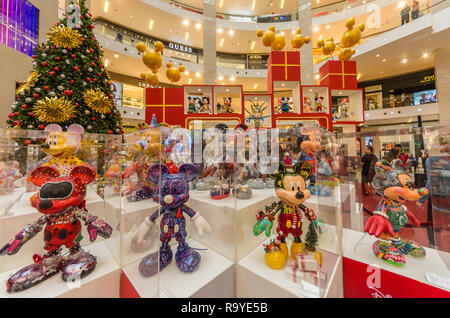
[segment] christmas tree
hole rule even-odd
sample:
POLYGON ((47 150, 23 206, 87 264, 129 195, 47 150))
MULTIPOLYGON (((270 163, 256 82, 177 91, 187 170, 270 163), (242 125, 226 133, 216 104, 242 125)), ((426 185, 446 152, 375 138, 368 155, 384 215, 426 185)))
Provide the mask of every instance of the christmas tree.
POLYGON ((94 26, 84 0, 79 0, 79 5, 71 1, 64 16, 49 32, 48 40, 35 48, 33 70, 29 77, 16 91, 16 100, 12 107, 12 111, 7 122, 9 128, 43 130, 48 124, 58 124, 64 129, 74 123, 82 125, 87 133, 114 134, 123 134, 120 112, 116 109, 111 80, 102 61, 103 53, 93 33, 94 26))
POLYGON ((305 245, 307 249, 308 250, 314 252, 312 251, 316 251, 316 246, 318 242, 318 237, 315 226, 314 226, 313 222, 311 222, 308 227, 308 232, 307 232, 305 240, 306 240, 305 245))

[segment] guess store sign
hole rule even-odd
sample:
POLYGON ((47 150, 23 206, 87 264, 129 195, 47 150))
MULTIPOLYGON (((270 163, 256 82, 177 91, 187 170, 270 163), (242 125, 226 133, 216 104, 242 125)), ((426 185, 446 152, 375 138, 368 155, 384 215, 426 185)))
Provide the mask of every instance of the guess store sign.
POLYGON ((193 51, 192 47, 190 47, 183 45, 170 42, 169 41, 168 46, 169 48, 175 50, 182 52, 188 53, 192 54, 193 52, 193 51))

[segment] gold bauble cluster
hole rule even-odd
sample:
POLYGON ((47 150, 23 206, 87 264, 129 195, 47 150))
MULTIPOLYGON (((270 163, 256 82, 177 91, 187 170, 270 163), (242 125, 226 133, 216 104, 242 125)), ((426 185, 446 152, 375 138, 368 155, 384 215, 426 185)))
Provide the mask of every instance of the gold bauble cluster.
POLYGON ((100 114, 106 114, 110 113, 112 108, 114 107, 112 102, 108 96, 106 96, 106 94, 99 90, 90 89, 84 93, 83 98, 86 105, 94 111, 100 114))
POLYGON ((330 38, 325 39, 327 40, 322 39, 317 42, 317 46, 320 48, 322 48, 322 52, 325 56, 332 55, 336 48, 336 43, 335 45, 334 40, 331 36, 330 38))
POLYGON ((343 35, 341 42, 342 49, 338 55, 339 60, 346 61, 350 59, 356 52, 356 50, 352 48, 361 41, 361 34, 365 29, 365 24, 360 24, 355 27, 356 23, 354 17, 347 20, 345 25, 347 29, 343 35))
POLYGON ((40 121, 48 123, 60 123, 68 121, 73 115, 75 106, 65 97, 60 98, 56 97, 50 98, 46 97, 38 101, 37 101, 33 108, 34 113, 40 121))
POLYGON ((57 25, 51 29, 48 35, 50 42, 59 47, 65 48, 70 50, 79 47, 82 43, 82 35, 76 30, 70 27, 67 27, 63 25, 57 25))
POLYGON ((29 76, 27 80, 16 90, 16 95, 18 95, 24 93, 28 91, 33 87, 34 87, 39 78, 39 74, 37 71, 33 71, 29 76))
POLYGON ((299 49, 305 44, 309 44, 310 42, 310 37, 308 36, 304 37, 302 34, 302 30, 301 28, 297 28, 295 32, 294 38, 291 40, 291 44, 294 49, 299 49))
POLYGON ((181 77, 181 73, 185 72, 185 67, 182 65, 180 65, 177 69, 172 62, 168 62, 166 66, 167 66, 166 76, 172 83, 176 83, 176 82, 180 81, 181 77))

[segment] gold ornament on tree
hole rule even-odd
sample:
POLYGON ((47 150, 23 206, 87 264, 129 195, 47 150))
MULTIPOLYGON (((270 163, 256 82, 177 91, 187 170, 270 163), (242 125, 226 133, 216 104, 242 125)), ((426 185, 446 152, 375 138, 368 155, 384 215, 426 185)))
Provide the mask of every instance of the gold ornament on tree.
POLYGON ((33 107, 33 111, 39 120, 48 123, 60 123, 65 122, 70 119, 73 115, 75 106, 65 97, 60 98, 56 97, 50 98, 46 97, 38 101, 33 107))
POLYGON ((356 50, 352 48, 361 41, 361 34, 365 29, 365 24, 360 24, 355 27, 355 18, 351 18, 347 20, 345 25, 347 29, 342 38, 341 41, 342 50, 338 53, 338 59, 342 61, 346 61, 350 59, 356 52, 356 50))
POLYGON ((278 51, 283 50, 286 44, 286 39, 284 35, 280 33, 281 34, 276 34, 276 30, 275 26, 270 26, 272 27, 269 27, 268 31, 258 30, 257 32, 257 36, 261 38, 262 38, 262 44, 267 47, 271 47, 273 51, 278 51))
POLYGON ((62 25, 58 25, 51 29, 49 33, 49 38, 50 42, 59 47, 67 49, 73 49, 79 47, 82 43, 82 35, 78 31, 68 27, 62 25))
POLYGON ((109 97, 105 94, 99 90, 89 89, 91 90, 86 91, 83 97, 84 100, 87 106, 97 113, 104 114, 110 113, 112 108, 113 108, 113 104, 109 97))
POLYGON ((308 36, 304 37, 302 34, 302 30, 301 28, 297 28, 295 32, 295 36, 294 37, 291 41, 291 44, 294 49, 299 49, 305 44, 309 44, 310 42, 310 37, 308 36))
POLYGON ((25 92, 30 90, 33 86, 34 87, 39 78, 39 75, 37 71, 33 71, 29 76, 27 80, 16 90, 16 95, 18 95, 25 92))

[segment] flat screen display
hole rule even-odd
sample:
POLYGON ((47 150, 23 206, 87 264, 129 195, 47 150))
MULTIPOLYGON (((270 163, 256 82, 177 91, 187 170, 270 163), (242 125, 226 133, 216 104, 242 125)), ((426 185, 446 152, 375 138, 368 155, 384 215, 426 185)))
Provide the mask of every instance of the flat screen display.
POLYGON ((436 89, 432 90, 431 90, 414 93, 414 105, 420 105, 430 103, 436 103, 437 101, 436 89))

